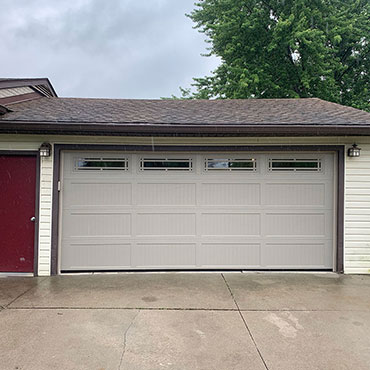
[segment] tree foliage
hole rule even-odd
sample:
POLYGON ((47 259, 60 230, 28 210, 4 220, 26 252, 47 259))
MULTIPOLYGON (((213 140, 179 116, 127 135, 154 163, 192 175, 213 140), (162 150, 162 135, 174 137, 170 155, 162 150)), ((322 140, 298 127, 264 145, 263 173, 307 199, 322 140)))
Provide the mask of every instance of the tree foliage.
MULTIPOLYGON (((257 98, 316 97, 363 109, 370 110, 370 0, 201 0, 189 16, 195 23, 195 28, 206 34, 210 46, 208 55, 215 55, 221 58, 221 65, 209 76, 194 79, 192 98, 257 98)), ((182 88, 183 98, 189 98, 189 91, 182 88)))

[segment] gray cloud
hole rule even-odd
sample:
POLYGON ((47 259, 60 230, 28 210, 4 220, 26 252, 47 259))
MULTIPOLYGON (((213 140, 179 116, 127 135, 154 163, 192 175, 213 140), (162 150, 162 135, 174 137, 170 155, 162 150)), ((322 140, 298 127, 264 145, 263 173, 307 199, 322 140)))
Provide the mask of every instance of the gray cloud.
POLYGON ((0 0, 1 8, 8 10, 0 13, 0 32, 4 41, 1 52, 0 65, 0 77, 31 77, 46 76, 50 78, 60 96, 116 97, 121 98, 156 98, 178 94, 178 86, 189 87, 192 77, 205 76, 218 65, 218 59, 201 57, 207 46, 202 35, 192 28, 193 23, 184 15, 194 9, 193 0, 69 0, 64 1, 48 0, 0 0))

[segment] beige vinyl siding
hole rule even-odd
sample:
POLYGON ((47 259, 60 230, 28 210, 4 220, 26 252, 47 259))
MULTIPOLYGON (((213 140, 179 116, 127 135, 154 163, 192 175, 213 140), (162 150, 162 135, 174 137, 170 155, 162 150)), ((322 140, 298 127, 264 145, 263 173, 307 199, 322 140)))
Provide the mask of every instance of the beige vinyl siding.
MULTIPOLYGON (((97 136, 93 137, 83 136, 0 135, 0 150, 37 150, 43 141, 61 144, 75 143, 96 144, 145 145, 173 145, 277 145, 281 144, 292 145, 328 144, 335 145, 347 145, 347 147, 355 142, 362 148, 361 157, 351 159, 346 156, 345 192, 345 273, 370 273, 370 137, 294 137, 286 138, 282 137, 272 138, 244 137, 203 138, 179 137, 174 138, 160 137, 115 137, 97 136)), ((39 275, 48 275, 50 271, 51 229, 52 179, 52 158, 42 159, 41 166, 40 197, 39 270, 39 275)))
POLYGON ((33 93, 34 91, 32 88, 28 87, 14 87, 16 88, 0 89, 0 98, 2 98, 20 95, 24 94, 33 93))
POLYGON ((51 226, 52 204, 52 191, 53 169, 53 156, 48 158, 41 158, 40 181, 40 198, 39 221, 39 249, 38 274, 41 276, 50 274, 51 250, 51 226))
POLYGON ((347 158, 346 163, 345 202, 345 273, 370 273, 370 143, 360 145, 362 149, 360 158, 347 158))
MULTIPOLYGON (((150 145, 154 147, 158 145, 254 145, 304 145, 327 144, 336 145, 351 144, 355 141, 360 144, 360 140, 341 137, 245 137, 161 137, 109 136, 89 136, 83 135, 79 136, 53 135, 20 135, 10 134, 0 135, 0 143, 3 142, 7 149, 13 148, 28 147, 33 148, 45 141, 56 144, 106 144, 129 145, 150 145)), ((363 138, 361 140, 370 143, 370 136, 367 140, 363 138)))

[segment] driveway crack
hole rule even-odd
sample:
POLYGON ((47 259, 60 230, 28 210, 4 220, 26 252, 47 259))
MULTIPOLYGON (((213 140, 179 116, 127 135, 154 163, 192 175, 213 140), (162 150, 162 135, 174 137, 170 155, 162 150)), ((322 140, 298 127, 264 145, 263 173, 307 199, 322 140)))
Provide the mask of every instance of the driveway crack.
POLYGON ((270 370, 269 369, 265 361, 259 348, 258 347, 256 342, 246 321, 235 298, 233 293, 223 273, 221 273, 221 275, 227 287, 236 307, 239 314, 241 318, 248 333, 250 338, 252 341, 261 360, 266 370, 270 370))
POLYGON ((123 360, 126 350, 127 336, 128 332, 132 326, 134 322, 140 313, 140 309, 137 314, 134 316, 129 325, 125 331, 123 337, 123 348, 121 356, 120 361, 118 368, 118 370, 122 370, 121 369, 123 363, 123 360))

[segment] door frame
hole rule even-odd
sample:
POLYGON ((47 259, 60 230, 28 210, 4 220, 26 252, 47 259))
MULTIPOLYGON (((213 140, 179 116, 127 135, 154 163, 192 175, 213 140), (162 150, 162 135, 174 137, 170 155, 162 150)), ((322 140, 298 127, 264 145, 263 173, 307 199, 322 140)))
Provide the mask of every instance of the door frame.
POLYGON ((36 186, 35 193, 35 209, 34 214, 36 219, 34 225, 34 251, 33 274, 35 277, 38 276, 38 266, 39 244, 39 224, 40 192, 40 159, 39 150, 0 150, 0 156, 30 156, 36 158, 36 179, 35 188, 36 186))
POLYGON ((345 162, 345 145, 241 145, 157 145, 154 147, 150 145, 112 145, 90 144, 54 144, 53 173, 52 220, 51 249, 51 275, 58 275, 59 238, 60 192, 58 186, 61 176, 61 151, 65 150, 74 151, 95 151, 150 152, 187 152, 191 151, 200 152, 252 152, 256 151, 265 152, 273 151, 288 152, 334 152, 337 157, 337 162, 336 166, 337 178, 333 180, 336 185, 336 217, 334 216, 336 224, 336 245, 334 251, 335 255, 334 272, 343 273, 344 267, 344 206, 345 162))

